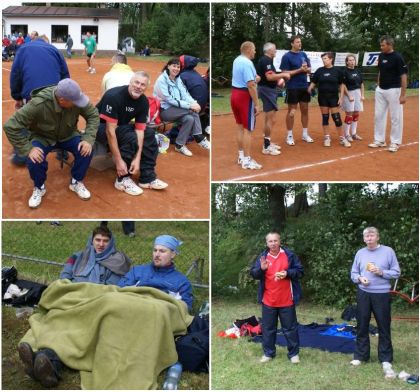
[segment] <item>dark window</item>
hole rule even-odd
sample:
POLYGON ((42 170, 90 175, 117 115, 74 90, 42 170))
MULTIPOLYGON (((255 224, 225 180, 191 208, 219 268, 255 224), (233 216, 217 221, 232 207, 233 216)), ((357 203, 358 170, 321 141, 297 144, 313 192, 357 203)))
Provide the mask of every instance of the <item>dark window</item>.
POLYGON ((86 38, 87 31, 88 33, 89 31, 91 35, 96 39, 96 43, 98 43, 98 26, 81 25, 81 44, 86 38))
POLYGON ((17 36, 21 32, 24 38, 28 33, 28 25, 11 25, 11 34, 15 34, 16 32, 17 36))
POLYGON ((52 25, 51 28, 51 42, 54 43, 64 43, 67 41, 68 31, 68 25, 52 25))

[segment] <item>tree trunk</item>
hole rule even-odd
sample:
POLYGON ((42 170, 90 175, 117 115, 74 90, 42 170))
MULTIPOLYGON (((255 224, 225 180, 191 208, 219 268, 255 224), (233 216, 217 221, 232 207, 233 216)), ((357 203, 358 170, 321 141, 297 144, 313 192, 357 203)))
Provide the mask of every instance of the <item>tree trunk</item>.
POLYGON ((264 41, 265 43, 269 41, 270 39, 270 29, 272 21, 271 18, 271 8, 270 3, 268 3, 264 6, 266 7, 266 12, 264 20, 264 41))
POLYGON ((269 205, 273 221, 273 229, 280 231, 285 227, 286 219, 286 213, 285 200, 286 188, 280 185, 268 185, 269 205))
POLYGON ((292 35, 296 35, 296 3, 291 3, 292 8, 291 13, 291 29, 292 35))
POLYGON ((309 208, 308 200, 307 199, 307 195, 306 191, 302 192, 296 192, 295 194, 295 198, 293 206, 293 214, 294 218, 299 216, 301 212, 307 212, 309 208))
POLYGON ((318 186, 318 198, 319 202, 320 200, 325 199, 327 190, 327 184, 325 183, 319 183, 318 186))

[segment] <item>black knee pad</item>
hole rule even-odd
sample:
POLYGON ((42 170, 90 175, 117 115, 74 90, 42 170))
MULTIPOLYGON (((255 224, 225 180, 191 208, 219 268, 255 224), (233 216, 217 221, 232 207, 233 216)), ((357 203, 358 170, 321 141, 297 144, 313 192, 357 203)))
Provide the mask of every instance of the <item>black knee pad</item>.
POLYGON ((329 114, 322 114, 322 125, 324 126, 328 126, 329 122, 329 114))
POLYGON ((340 113, 332 113, 331 116, 336 126, 336 127, 340 127, 342 126, 342 122, 341 118, 340 113))

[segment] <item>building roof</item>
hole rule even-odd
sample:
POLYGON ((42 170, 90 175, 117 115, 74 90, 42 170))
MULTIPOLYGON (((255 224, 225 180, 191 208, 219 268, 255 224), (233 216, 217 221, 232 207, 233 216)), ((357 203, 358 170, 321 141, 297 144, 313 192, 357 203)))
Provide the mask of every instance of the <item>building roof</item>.
POLYGON ((76 7, 56 7, 34 6, 10 6, 5 9, 2 12, 3 17, 83 17, 96 18, 119 19, 119 9, 96 8, 76 7))

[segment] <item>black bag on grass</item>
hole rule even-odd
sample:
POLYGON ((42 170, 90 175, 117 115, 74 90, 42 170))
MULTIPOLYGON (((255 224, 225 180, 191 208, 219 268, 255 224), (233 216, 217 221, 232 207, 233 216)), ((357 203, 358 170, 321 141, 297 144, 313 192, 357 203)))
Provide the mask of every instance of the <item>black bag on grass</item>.
POLYGON ((188 335, 177 337, 175 341, 178 355, 178 360, 182 365, 184 370, 194 372, 208 372, 209 366, 208 367, 209 359, 209 324, 207 320, 198 316, 195 316, 193 321, 188 328, 188 335))
POLYGON ((350 321, 356 321, 357 311, 357 306, 355 305, 348 305, 344 310, 342 313, 341 317, 343 320, 350 321))
POLYGON ((41 296, 43 292, 47 287, 46 285, 35 282, 20 279, 16 279, 13 283, 21 289, 26 289, 28 290, 24 295, 17 297, 9 299, 3 300, 3 302, 10 305, 15 307, 24 306, 33 306, 38 304, 40 300, 41 296))
POLYGON ((15 282, 17 278, 17 272, 16 268, 14 266, 10 267, 3 267, 2 270, 2 299, 10 284, 15 283, 15 282))

